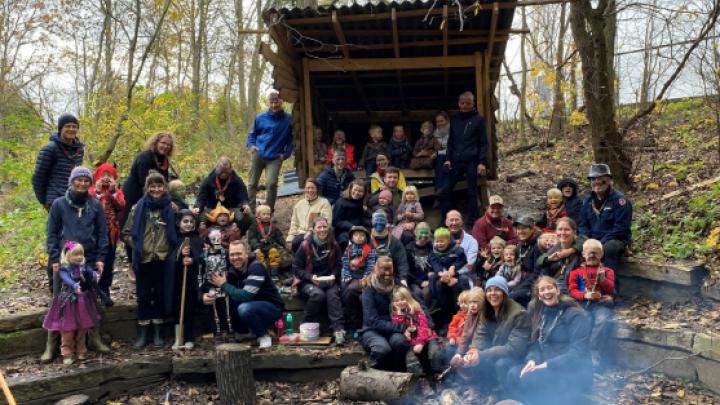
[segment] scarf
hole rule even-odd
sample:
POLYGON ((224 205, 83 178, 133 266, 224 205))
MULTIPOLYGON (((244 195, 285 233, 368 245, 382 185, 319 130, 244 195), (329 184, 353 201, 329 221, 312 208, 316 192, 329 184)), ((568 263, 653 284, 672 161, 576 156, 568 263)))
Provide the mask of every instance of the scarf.
POLYGON ((386 284, 382 283, 378 278, 376 274, 373 273, 370 277, 370 285, 374 290, 383 295, 391 296, 394 288, 394 278, 390 283, 386 284))
POLYGON ((601 199, 597 194, 593 192, 593 195, 591 199, 591 207, 593 212, 596 217, 599 217, 606 204, 608 198, 613 192, 612 188, 608 187, 605 197, 601 199), (596 207, 596 200, 600 204, 601 202, 600 208, 596 207))
POLYGON ((435 245, 433 245, 433 254, 440 257, 446 256, 452 254, 456 252, 456 244, 451 242, 448 247, 445 251, 439 251, 435 245))
POLYGON ((65 198, 70 206, 78 211, 78 218, 81 218, 83 214, 83 211, 87 212, 89 204, 89 192, 82 193, 78 193, 69 188, 65 194, 65 198))
POLYGON ((440 128, 436 128, 433 134, 434 137, 439 141, 441 148, 440 153, 444 154, 447 148, 447 144, 449 137, 449 124, 448 127, 442 129, 440 128))
POLYGON ((502 224, 502 218, 495 220, 487 213, 485 215, 485 222, 498 232, 502 233, 510 231, 507 227, 503 227, 502 224), (498 225, 494 224, 498 223, 498 225))
POLYGON ((142 262, 143 254, 145 229, 148 215, 151 211, 160 210, 160 216, 165 223, 166 229, 166 238, 171 248, 175 246, 177 238, 175 223, 175 213, 172 207, 170 194, 166 193, 158 199, 154 199, 146 193, 138 202, 130 233, 132 239, 135 246, 133 253, 133 262, 137 267, 142 262))
MULTIPOLYGON (((315 262, 319 262, 327 258, 330 252, 327 241, 320 241, 313 233, 311 246, 314 254, 314 258, 315 262)), ((333 264, 328 263, 329 268, 333 264)))
POLYGON ((383 235, 376 234, 374 228, 371 232, 371 242, 373 246, 379 255, 384 255, 389 254, 391 242, 390 243, 389 233, 386 228, 383 235))
POLYGON ((268 223, 267 226, 267 232, 262 222, 258 220, 258 229, 263 242, 267 242, 269 240, 271 232, 272 232, 272 222, 268 223))
POLYGON ((350 264, 351 269, 357 269, 365 267, 366 260, 369 255, 370 251, 370 246, 366 243, 361 246, 356 245, 355 243, 352 243, 348 246, 347 253, 350 264), (352 260, 357 258, 358 259, 356 267, 352 265, 352 260))
POLYGON ((231 175, 226 179, 225 184, 221 186, 220 176, 216 175, 215 178, 216 192, 216 196, 217 200, 223 202, 225 199, 225 192, 229 186, 233 178, 231 173, 231 175))

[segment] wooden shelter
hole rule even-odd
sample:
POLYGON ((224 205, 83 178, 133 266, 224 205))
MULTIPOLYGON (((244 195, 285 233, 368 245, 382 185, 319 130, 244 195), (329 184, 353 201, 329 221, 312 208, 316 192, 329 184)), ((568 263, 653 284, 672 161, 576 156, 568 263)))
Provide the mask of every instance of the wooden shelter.
POLYGON ((273 66, 273 80, 283 99, 293 104, 293 124, 295 133, 297 170, 301 180, 315 171, 313 153, 313 125, 322 129, 328 142, 334 128, 341 128, 348 134, 348 142, 355 145, 358 158, 366 142, 369 125, 373 123, 383 126, 386 141, 393 125, 404 124, 413 142, 419 135, 421 121, 433 120, 435 113, 442 109, 452 111, 457 108, 458 94, 470 90, 476 95, 477 109, 487 120, 490 151, 489 178, 496 178, 497 151, 494 112, 497 106, 493 96, 511 27, 516 1, 444 1, 389 2, 372 2, 350 6, 269 10, 264 16, 271 37, 277 46, 275 51, 267 44, 261 45, 261 53, 273 66))

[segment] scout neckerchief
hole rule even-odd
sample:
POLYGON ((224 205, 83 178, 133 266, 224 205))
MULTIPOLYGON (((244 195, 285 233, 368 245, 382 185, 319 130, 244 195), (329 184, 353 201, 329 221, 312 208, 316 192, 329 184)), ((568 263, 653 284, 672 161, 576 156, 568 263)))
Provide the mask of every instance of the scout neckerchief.
POLYGON ((384 255, 389 253, 391 242, 391 238, 389 234, 387 234, 386 243, 381 244, 376 240, 374 234, 372 237, 371 243, 379 255, 384 255))
POLYGON ((367 243, 363 244, 362 248, 360 250, 360 256, 354 256, 351 254, 354 249, 352 248, 356 246, 353 242, 348 246, 347 253, 348 259, 351 261, 356 258, 358 258, 357 268, 361 268, 365 266, 366 259, 369 255, 370 251, 370 247, 367 243))
POLYGON ((564 204, 563 202, 560 206, 554 209, 549 208, 546 212, 546 217, 547 223, 548 225, 553 224, 558 217, 564 210, 564 204))
POLYGON ((486 213, 485 216, 485 220, 488 225, 489 225, 498 232, 502 233, 507 232, 508 232, 509 229, 507 227, 503 227, 502 224, 502 218, 499 219, 500 223, 500 227, 493 224, 492 219, 488 213, 486 213))
POLYGON ((221 202, 225 200, 225 198, 224 194, 228 187, 232 179, 232 175, 229 176, 227 180, 223 186, 221 186, 220 179, 218 175, 216 175, 215 178, 215 183, 217 191, 216 190, 217 199, 221 202))
POLYGON ((599 217, 606 204, 607 201, 612 192, 612 190, 609 186, 605 197, 602 201, 602 205, 598 208, 596 207, 595 202, 595 198, 591 198, 591 204, 592 210, 596 217, 599 217))
POLYGON ((260 236, 265 243, 270 237, 270 235, 272 231, 272 222, 268 223, 268 227, 266 232, 262 222, 258 220, 258 228, 260 232, 260 236))

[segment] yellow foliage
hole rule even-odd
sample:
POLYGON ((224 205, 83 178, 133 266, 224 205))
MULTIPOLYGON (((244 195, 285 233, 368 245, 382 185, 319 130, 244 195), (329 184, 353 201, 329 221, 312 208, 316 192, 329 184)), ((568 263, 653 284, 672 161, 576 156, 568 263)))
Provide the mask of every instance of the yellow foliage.
POLYGON ((570 125, 574 126, 578 126, 587 125, 588 123, 587 117, 585 113, 583 112, 577 111, 573 111, 570 116, 569 121, 570 125))
POLYGON ((659 189, 659 185, 656 183, 649 183, 646 185, 646 189, 651 190, 655 190, 659 189))
POLYGON ((717 228, 712 229, 706 240, 706 246, 711 249, 716 248, 720 246, 720 227, 715 227, 717 228))

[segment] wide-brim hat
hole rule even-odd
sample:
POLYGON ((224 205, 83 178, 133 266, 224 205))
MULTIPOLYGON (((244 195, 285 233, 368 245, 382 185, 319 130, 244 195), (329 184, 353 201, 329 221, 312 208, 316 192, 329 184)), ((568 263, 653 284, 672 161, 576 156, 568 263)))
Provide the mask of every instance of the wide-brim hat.
POLYGON ((606 164, 592 164, 589 171, 588 175, 588 179, 592 179, 605 176, 611 177, 612 175, 609 166, 606 164))

